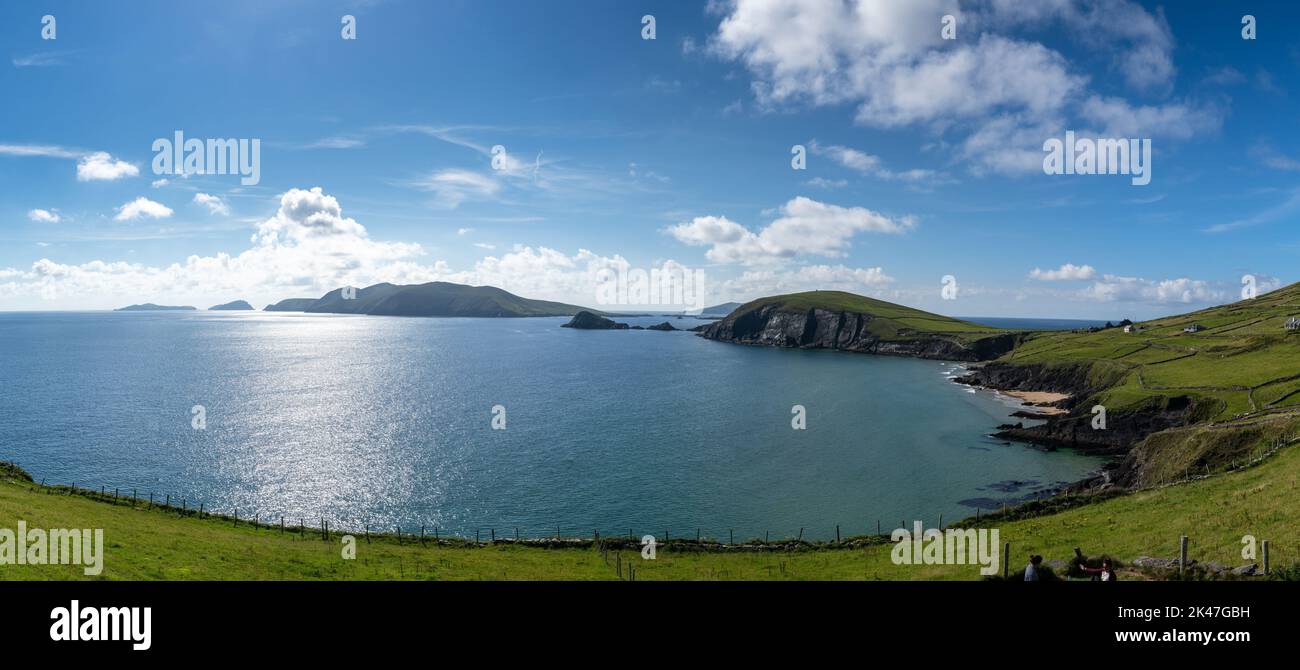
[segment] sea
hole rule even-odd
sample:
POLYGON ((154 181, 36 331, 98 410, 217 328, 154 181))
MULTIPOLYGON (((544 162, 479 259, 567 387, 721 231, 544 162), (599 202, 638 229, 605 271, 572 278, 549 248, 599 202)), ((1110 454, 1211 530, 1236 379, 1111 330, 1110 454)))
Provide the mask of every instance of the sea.
POLYGON ((684 330, 708 321, 663 315, 619 318, 636 326, 670 321, 681 332, 571 330, 562 318, 412 318, 290 313, 194 312, 0 312, 0 461, 16 462, 38 481, 118 492, 267 521, 348 528, 488 537, 590 536, 594 533, 748 539, 872 534, 920 520, 932 526, 1047 493, 1098 468, 1101 460, 1066 449, 1050 451, 990 437, 1021 406, 1014 399, 952 382, 965 369, 962 363, 832 352, 761 348, 706 340, 684 330))

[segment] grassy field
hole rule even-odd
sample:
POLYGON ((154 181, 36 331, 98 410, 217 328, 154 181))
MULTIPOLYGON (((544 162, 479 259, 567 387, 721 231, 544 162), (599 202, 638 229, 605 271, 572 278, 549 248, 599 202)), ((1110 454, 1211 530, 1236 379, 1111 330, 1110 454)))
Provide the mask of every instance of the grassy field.
POLYGON ((1125 333, 1120 327, 1093 333, 1060 332, 1039 334, 1000 360, 1013 363, 1056 365, 1082 363, 1092 365, 1096 374, 1114 378, 1118 382, 1093 401, 1120 413, 1157 397, 1190 396, 1209 402, 1209 419, 1222 421, 1245 416, 1284 412, 1300 407, 1300 331, 1287 331, 1284 326, 1289 317, 1300 315, 1300 285, 1293 285, 1254 298, 1191 313, 1138 323, 1141 332, 1125 333), (1187 334, 1183 328, 1198 324, 1203 330, 1187 334))
MULTIPOLYGON (((374 536, 369 544, 359 535, 355 560, 343 560, 337 534, 327 543, 311 530, 302 535, 209 517, 205 519, 123 502, 115 504, 15 480, 0 482, 0 528, 14 529, 21 518, 29 528, 103 528, 105 539, 105 567, 98 579, 177 580, 615 580, 615 553, 605 555, 593 548, 538 548, 499 543, 481 547, 420 545, 418 539, 374 536)), ((1246 563, 1240 556, 1243 534, 1270 540, 1273 566, 1300 563, 1300 506, 1293 504, 1300 494, 1300 447, 1287 447, 1255 467, 1163 488, 1143 491, 1046 516, 980 525, 1000 529, 1002 542, 1012 542, 1011 565, 1018 570, 1032 552, 1067 561, 1076 545, 1091 555, 1109 554, 1126 561, 1141 555, 1175 557, 1180 534, 1189 535, 1192 558, 1234 566, 1246 563)), ((637 580, 955 580, 980 578, 974 566, 912 566, 892 564, 888 543, 849 549, 823 548, 776 552, 682 552, 668 545, 659 549, 656 561, 643 560, 634 549, 620 551, 622 565, 636 565, 637 580)), ((88 579, 78 567, 0 565, 0 580, 88 579)))

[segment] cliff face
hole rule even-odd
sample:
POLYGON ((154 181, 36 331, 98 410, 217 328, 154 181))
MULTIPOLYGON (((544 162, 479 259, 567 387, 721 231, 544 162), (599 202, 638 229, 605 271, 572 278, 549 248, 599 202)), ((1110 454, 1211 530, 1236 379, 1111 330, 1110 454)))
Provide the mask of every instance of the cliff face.
POLYGON ((1017 333, 992 335, 967 343, 956 337, 947 337, 941 334, 900 332, 897 338, 882 339, 869 328, 874 316, 866 313, 817 309, 793 310, 778 304, 770 304, 729 317, 704 327, 700 332, 701 336, 715 340, 763 346, 841 350, 845 351, 949 360, 976 361, 994 359, 1015 347, 1021 336, 1017 333))
POLYGON ((1108 412, 1104 429, 1094 429, 1091 399, 1118 381, 1123 372, 1108 374, 1096 371, 1088 364, 1029 365, 989 362, 954 381, 998 390, 1041 391, 1071 394, 1061 405, 1070 410, 1068 415, 1047 417, 1041 425, 1026 427, 1004 427, 996 436, 1054 447, 1070 447, 1107 455, 1128 457, 1109 464, 1096 476, 1074 484, 1067 490, 1076 491, 1112 487, 1133 488, 1143 480, 1144 463, 1134 457, 1134 447, 1152 435, 1196 423, 1199 411, 1196 400, 1182 395, 1157 399, 1122 413, 1108 412))

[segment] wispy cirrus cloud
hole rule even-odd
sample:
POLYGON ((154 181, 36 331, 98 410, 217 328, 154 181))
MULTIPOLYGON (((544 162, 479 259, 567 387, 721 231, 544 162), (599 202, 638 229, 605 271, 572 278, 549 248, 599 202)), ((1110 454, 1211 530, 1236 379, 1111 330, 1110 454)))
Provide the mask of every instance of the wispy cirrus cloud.
POLYGON ((54 51, 36 53, 25 56, 15 57, 10 60, 15 68, 39 67, 46 67, 59 65, 63 64, 71 52, 54 51))

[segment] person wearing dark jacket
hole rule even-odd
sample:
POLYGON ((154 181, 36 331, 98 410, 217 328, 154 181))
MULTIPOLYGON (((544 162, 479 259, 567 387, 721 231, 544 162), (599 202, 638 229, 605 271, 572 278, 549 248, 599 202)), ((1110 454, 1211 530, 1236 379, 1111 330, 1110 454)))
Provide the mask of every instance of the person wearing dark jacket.
POLYGON ((1102 564, 1102 568, 1091 568, 1081 562, 1078 567, 1084 572, 1092 575, 1092 581, 1102 581, 1104 582, 1117 581, 1117 577, 1113 569, 1111 558, 1104 558, 1102 564))

